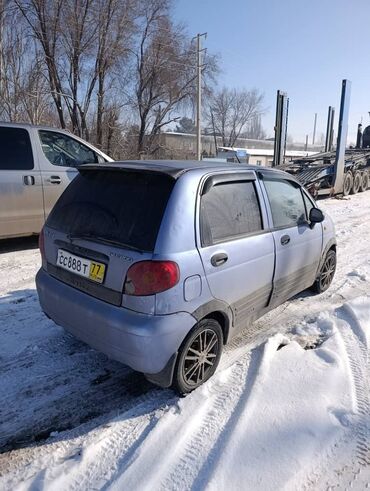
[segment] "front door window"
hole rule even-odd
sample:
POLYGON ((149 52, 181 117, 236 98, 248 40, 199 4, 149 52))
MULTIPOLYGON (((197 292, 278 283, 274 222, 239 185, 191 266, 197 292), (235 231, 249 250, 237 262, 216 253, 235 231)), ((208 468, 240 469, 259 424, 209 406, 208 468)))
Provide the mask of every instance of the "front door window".
POLYGON ((80 165, 88 163, 98 163, 99 161, 97 154, 88 147, 77 140, 62 133, 45 130, 39 130, 39 136, 44 154, 51 164, 64 167, 77 167, 80 165))

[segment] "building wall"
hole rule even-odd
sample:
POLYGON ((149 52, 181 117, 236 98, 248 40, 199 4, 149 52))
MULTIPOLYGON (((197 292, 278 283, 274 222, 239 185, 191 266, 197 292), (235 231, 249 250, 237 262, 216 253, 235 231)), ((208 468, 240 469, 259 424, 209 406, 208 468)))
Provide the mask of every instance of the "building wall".
MULTIPOLYGON (((158 135, 156 142, 158 149, 153 157, 159 159, 187 159, 191 160, 196 158, 196 135, 185 134, 181 133, 163 133, 158 135)), ((256 140, 240 138, 235 143, 234 147, 253 149, 253 148, 273 150, 274 144, 274 140, 256 140)), ((202 152, 205 157, 216 157, 216 151, 214 137, 209 135, 202 135, 202 152)), ((251 164, 257 163, 257 160, 262 160, 261 165, 267 165, 271 157, 265 157, 260 156, 252 157, 254 161, 249 160, 251 164)), ((304 144, 287 144, 287 150, 305 150, 304 144)), ((313 152, 322 151, 322 147, 309 145, 307 150, 313 152)), ((222 147, 222 139, 217 136, 217 145, 222 147)))

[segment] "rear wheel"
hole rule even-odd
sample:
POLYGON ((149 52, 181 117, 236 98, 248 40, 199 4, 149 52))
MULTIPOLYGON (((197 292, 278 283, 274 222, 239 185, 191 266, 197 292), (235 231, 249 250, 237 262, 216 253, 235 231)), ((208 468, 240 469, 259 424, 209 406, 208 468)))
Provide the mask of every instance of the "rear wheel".
POLYGON ((362 177, 360 172, 358 171, 354 172, 353 183, 350 193, 353 194, 357 194, 359 190, 361 185, 361 181, 362 177))
POLYGON ((218 365, 221 356, 223 344, 223 337, 222 330, 218 322, 212 319, 204 319, 190 332, 180 349, 174 372, 173 386, 181 393, 186 393, 190 392, 198 387, 210 378, 214 373, 218 365))
POLYGON ((332 249, 328 251, 323 264, 320 270, 319 274, 311 288, 315 293, 322 293, 328 289, 334 277, 336 268, 336 251, 332 249))
POLYGON ((359 191, 362 192, 366 191, 368 189, 369 185, 369 176, 368 171, 365 170, 362 174, 360 187, 359 191))
POLYGON ((351 172, 346 172, 344 177, 343 192, 343 196, 347 196, 350 194, 353 184, 353 177, 351 172))

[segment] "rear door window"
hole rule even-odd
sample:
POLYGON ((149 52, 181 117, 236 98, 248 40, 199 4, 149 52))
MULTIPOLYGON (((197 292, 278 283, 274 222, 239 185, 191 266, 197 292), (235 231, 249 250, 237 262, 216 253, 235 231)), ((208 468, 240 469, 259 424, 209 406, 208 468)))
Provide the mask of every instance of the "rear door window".
POLYGON ((250 181, 242 181, 240 182, 227 182, 215 185, 211 188, 209 192, 202 196, 201 203, 201 227, 202 245, 206 246, 231 240, 262 231, 262 221, 259 203, 254 183, 250 181))
POLYGON ((47 219, 47 225, 62 232, 75 236, 86 236, 113 242, 124 247, 136 249, 149 252, 153 251, 164 211, 175 181, 170 177, 164 174, 141 171, 126 171, 118 170, 85 170, 74 179, 63 194, 47 219))
POLYGON ((33 155, 30 138, 28 131, 22 128, 0 127, 0 170, 32 170, 34 167, 33 155))
POLYGON ((99 161, 98 155, 92 150, 90 148, 71 137, 62 133, 44 130, 40 130, 39 135, 43 152, 48 161, 55 166, 70 167, 76 167, 82 164, 91 163, 98 163, 99 161))

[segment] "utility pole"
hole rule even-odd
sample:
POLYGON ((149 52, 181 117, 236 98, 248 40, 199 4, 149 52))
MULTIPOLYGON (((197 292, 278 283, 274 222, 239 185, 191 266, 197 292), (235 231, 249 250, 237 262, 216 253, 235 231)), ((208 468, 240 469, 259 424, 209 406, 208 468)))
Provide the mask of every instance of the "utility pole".
POLYGON ((314 121, 313 136, 312 141, 312 145, 316 144, 315 143, 316 129, 317 117, 317 113, 315 113, 314 121))
POLYGON ((4 69, 4 65, 3 52, 4 49, 3 44, 4 26, 5 8, 5 0, 0 0, 0 96, 2 96, 3 92, 4 69))
POLYGON ((308 135, 306 135, 305 148, 306 153, 308 149, 308 135))
POLYGON ((215 128, 214 120, 213 111, 211 111, 211 115, 212 125, 214 139, 215 151, 215 156, 217 157, 218 152, 217 141, 216 133, 215 128))
POLYGON ((201 88, 202 76, 202 53, 204 50, 201 46, 201 38, 207 36, 207 33, 198 34, 198 33, 196 37, 197 41, 197 109, 196 118, 197 140, 197 160, 201 160, 201 92, 202 86, 201 88))

